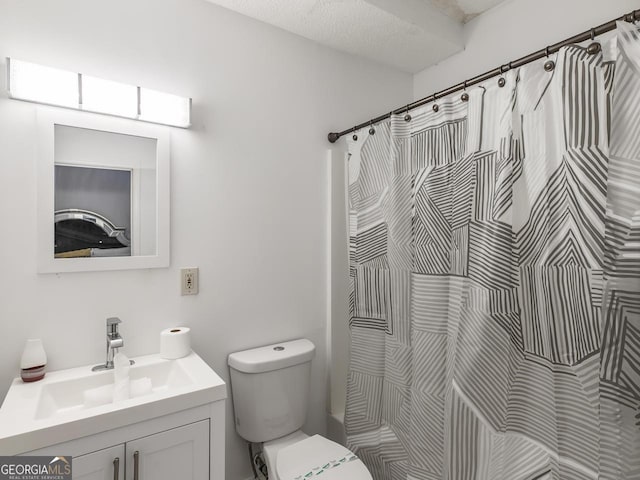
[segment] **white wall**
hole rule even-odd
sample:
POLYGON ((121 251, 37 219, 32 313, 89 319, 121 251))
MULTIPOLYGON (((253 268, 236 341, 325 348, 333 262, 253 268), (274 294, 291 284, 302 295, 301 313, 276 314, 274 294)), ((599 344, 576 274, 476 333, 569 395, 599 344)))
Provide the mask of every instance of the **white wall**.
POLYGON ((330 248, 329 254, 330 270, 328 297, 328 312, 330 319, 331 368, 330 373, 330 400, 328 425, 332 439, 339 441, 345 433, 340 430, 340 425, 343 421, 345 408, 350 345, 349 316, 349 278, 348 227, 347 223, 348 203, 346 187, 347 181, 346 141, 342 140, 331 152, 329 156, 330 168, 330 183, 329 181, 331 203, 329 212, 330 238, 329 242, 330 248), (334 426, 339 428, 337 432, 331 431, 334 426))
MULTIPOLYGON (((158 331, 171 325, 186 324, 194 329, 194 349, 225 378, 227 353, 284 339, 307 336, 318 346, 313 372, 313 399, 308 431, 324 431, 326 394, 326 246, 328 197, 327 131, 345 128, 412 99, 412 77, 331 50, 199 0, 149 0, 96 2, 83 0, 0 0, 0 59, 9 56, 192 97, 194 101, 193 129, 172 129, 171 206, 171 268, 158 270, 36 275, 36 214, 35 105, 11 100, 0 94, 0 218, 3 234, 0 241, 0 327, 3 331, 0 352, 0 399, 18 372, 20 354, 26 337, 44 338, 51 370, 104 361, 105 318, 115 315, 121 317, 126 354, 134 356, 158 351, 158 331), (200 295, 193 297, 179 297, 179 267, 200 266, 200 295)), ((229 401, 227 429, 227 480, 238 480, 250 476, 245 444, 234 432, 229 401)), ((0 91, 5 92, 4 75, 0 75, 0 91)))
POLYGON ((422 98, 521 57, 630 12, 640 7, 638 0, 508 0, 467 23, 463 31, 466 46, 463 51, 415 75, 414 80, 414 100, 422 98))

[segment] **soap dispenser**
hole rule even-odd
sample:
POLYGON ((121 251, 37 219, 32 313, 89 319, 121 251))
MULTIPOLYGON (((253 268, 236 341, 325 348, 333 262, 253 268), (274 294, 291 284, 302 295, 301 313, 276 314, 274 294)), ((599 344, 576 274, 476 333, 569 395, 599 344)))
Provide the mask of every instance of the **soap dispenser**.
POLYGON ((41 380, 45 375, 45 369, 47 361, 46 353, 41 339, 28 339, 26 342, 21 359, 20 365, 21 371, 21 377, 24 382, 33 382, 41 380))

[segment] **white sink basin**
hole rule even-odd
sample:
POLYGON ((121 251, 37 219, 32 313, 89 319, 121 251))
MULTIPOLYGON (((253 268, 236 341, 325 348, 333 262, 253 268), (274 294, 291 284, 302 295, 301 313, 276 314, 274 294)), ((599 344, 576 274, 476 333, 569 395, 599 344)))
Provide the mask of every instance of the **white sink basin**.
POLYGON ((14 380, 0 410, 0 455, 9 455, 23 453, 70 439, 93 434, 212 402, 226 398, 226 387, 222 379, 194 352, 188 356, 174 361, 162 359, 156 354, 136 358, 130 369, 130 377, 132 381, 146 377, 151 380, 151 391, 145 395, 118 402, 91 407, 85 407, 84 391, 112 384, 114 380, 113 371, 92 372, 90 366, 48 373, 42 381, 27 384, 18 379, 14 380))
MULTIPOLYGON (((93 389, 114 383, 114 374, 111 370, 93 373, 78 377, 43 384, 40 393, 34 416, 35 419, 47 418, 76 410, 95 407, 85 407, 84 400, 84 392, 93 389)), ((151 393, 173 390, 195 382, 184 369, 180 362, 172 361, 156 361, 148 364, 134 364, 130 370, 130 377, 132 381, 146 377, 151 380, 152 388, 151 393)))

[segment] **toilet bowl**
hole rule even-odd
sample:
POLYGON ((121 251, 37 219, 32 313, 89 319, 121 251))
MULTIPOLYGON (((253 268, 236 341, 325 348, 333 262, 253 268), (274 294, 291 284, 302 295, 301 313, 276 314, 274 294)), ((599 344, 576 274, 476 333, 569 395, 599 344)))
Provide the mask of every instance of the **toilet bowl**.
POLYGON ((284 437, 264 444, 263 451, 269 475, 269 480, 305 480, 312 477, 324 480, 372 480, 371 475, 360 459, 345 447, 320 435, 308 436, 300 431, 284 437))
POLYGON ((308 436, 300 430, 306 419, 311 372, 311 361, 315 352, 315 346, 306 338, 233 353, 228 356, 236 430, 241 437, 252 443, 261 443, 270 480, 305 480, 318 476, 318 480, 372 480, 371 476, 364 464, 348 449, 319 435, 308 436))

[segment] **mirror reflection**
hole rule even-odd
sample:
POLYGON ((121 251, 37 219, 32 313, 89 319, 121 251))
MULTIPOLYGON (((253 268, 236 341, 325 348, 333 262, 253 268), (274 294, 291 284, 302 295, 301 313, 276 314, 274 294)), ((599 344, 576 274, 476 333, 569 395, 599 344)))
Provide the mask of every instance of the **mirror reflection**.
POLYGON ((137 255, 155 255, 156 248, 156 139, 61 125, 55 125, 55 149, 54 224, 55 236, 53 249, 55 258, 118 257, 137 255))
POLYGON ((55 243, 54 250, 56 258, 69 258, 103 256, 131 256, 131 170, 85 167, 56 164, 55 169, 55 198, 54 202, 55 214, 55 243))

